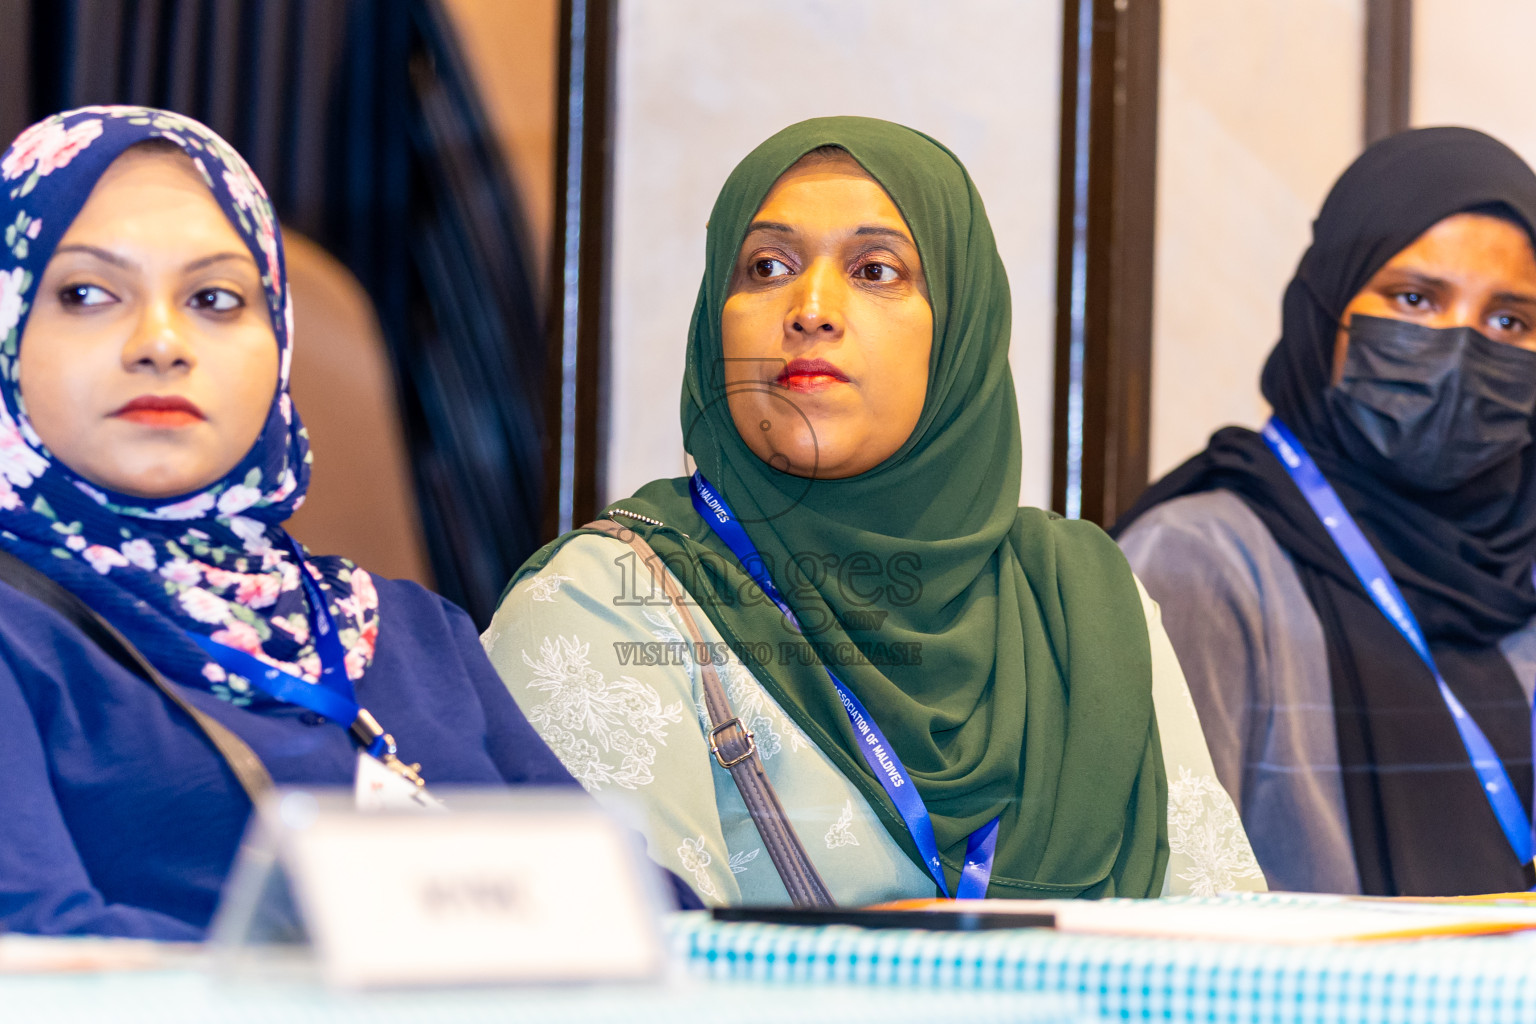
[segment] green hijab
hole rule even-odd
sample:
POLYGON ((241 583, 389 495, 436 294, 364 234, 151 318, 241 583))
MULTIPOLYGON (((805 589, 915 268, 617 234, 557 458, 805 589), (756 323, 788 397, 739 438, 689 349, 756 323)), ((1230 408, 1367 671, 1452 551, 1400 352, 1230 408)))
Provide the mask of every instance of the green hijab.
MULTIPOLYGON (((929 810, 953 892, 970 833, 1001 813, 990 897, 1147 896, 1160 892, 1166 860, 1166 784, 1152 703, 1150 651, 1146 623, 1131 571, 1114 543, 1094 525, 1018 506, 1022 446, 1009 363, 1010 299, 1006 277, 980 197, 961 163, 943 146, 914 130, 879 120, 838 116, 801 122, 768 139, 736 166, 717 199, 708 226, 705 272, 692 320, 680 411, 688 451, 746 528, 815 647, 809 649, 692 507, 687 479, 654 481, 607 513, 643 534, 778 703, 861 790, 909 857, 923 865, 904 824, 858 751, 854 732, 814 648, 869 710, 910 772, 929 810), (746 228, 778 177, 807 153, 827 144, 846 150, 891 196, 915 238, 926 277, 935 325, 925 408, 906 445, 882 464, 854 478, 815 481, 782 473, 758 459, 738 436, 723 398, 721 314, 746 228)), ((523 572, 541 568, 559 541, 533 558, 523 572)))

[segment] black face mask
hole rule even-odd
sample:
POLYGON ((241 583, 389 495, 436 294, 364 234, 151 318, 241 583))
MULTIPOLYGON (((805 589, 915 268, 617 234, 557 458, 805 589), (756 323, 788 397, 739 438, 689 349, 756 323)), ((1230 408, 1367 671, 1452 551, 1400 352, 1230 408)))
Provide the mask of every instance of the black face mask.
POLYGON ((1492 341, 1471 327, 1436 329, 1399 320, 1353 315, 1342 377, 1328 392, 1328 403, 1340 427, 1341 442, 1352 458, 1422 490, 1446 491, 1460 486, 1491 467, 1515 458, 1532 441, 1531 420, 1536 407, 1536 352, 1492 341))

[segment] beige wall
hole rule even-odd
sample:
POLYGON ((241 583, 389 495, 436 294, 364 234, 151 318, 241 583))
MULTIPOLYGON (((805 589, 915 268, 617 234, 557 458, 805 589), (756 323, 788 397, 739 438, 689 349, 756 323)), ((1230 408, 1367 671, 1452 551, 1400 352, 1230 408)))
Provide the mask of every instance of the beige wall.
POLYGON ((786 0, 770 5, 721 0, 622 0, 620 6, 611 365, 607 497, 623 496, 650 479, 681 474, 685 463, 677 409, 687 327, 703 265, 704 225, 718 189, 735 163, 766 136, 799 119, 830 114, 874 115, 911 124, 949 145, 966 163, 984 196, 1013 289, 1014 330, 1011 354, 1018 388, 1025 452, 1022 500, 1041 505, 1049 498, 1060 30, 1060 0, 786 0))
POLYGON ((1488 132, 1516 149, 1528 161, 1536 161, 1536 93, 1532 87, 1532 41, 1536 39, 1536 4, 1528 0, 1415 0, 1411 122, 1417 126, 1462 124, 1488 132))
POLYGON ((555 174, 555 140, 558 64, 559 0, 444 0, 491 122, 509 162, 529 230, 537 296, 542 300, 547 277, 554 206, 555 174))
MULTIPOLYGON (((1204 446, 1209 433, 1229 423, 1258 426, 1268 412, 1258 392, 1258 374, 1279 332, 1281 295, 1310 236, 1310 223, 1332 182, 1361 148, 1364 0, 1163 0, 1151 451, 1151 475, 1155 479, 1204 446)), ((1451 7, 1449 0, 1417 0, 1422 5, 1451 7)))

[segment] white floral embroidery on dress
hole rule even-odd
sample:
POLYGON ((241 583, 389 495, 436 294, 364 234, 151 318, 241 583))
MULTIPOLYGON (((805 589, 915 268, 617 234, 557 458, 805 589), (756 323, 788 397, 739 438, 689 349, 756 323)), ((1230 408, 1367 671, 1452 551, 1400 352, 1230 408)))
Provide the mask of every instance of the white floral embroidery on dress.
POLYGON ((632 789, 652 783, 656 749, 650 741, 666 745, 666 724, 681 722, 683 705, 680 700, 663 708, 657 689, 625 675, 610 682, 589 663, 590 644, 582 644, 578 637, 554 636, 543 639, 536 659, 524 651, 521 658, 535 675, 526 687, 549 694, 548 700, 531 709, 528 718, 578 781, 591 791, 609 783, 632 789), (619 754, 616 764, 605 755, 619 754))
MULTIPOLYGON (((670 610, 666 613, 644 610, 642 614, 652 627, 651 634, 656 641, 667 646, 667 650, 677 652, 678 663, 691 677, 695 675, 695 663, 693 646, 690 641, 685 640, 679 628, 669 616, 670 610)), ((706 733, 712 728, 708 708, 700 692, 692 703, 701 727, 706 733)))
POLYGON ((851 799, 845 802, 844 808, 836 822, 831 826, 825 836, 825 844, 828 849, 835 849, 845 846, 856 846, 860 845, 851 828, 853 817, 853 808, 851 799))
POLYGON ((1260 879, 1262 875, 1234 805, 1218 781, 1210 775, 1195 775, 1186 766, 1180 766, 1178 779, 1170 781, 1167 812, 1170 856, 1185 859, 1189 867, 1177 873, 1178 878, 1190 884, 1190 896, 1208 896, 1236 889, 1240 879, 1260 879))
POLYGON ((669 645, 677 652, 680 664, 692 674, 694 670, 693 644, 685 640, 680 630, 667 613, 644 610, 643 615, 652 626, 651 635, 659 642, 669 645))
POLYGON ((684 839, 677 851, 682 866, 692 877, 699 894, 716 900, 721 898, 717 889, 707 870, 712 861, 712 857, 704 848, 705 840, 702 834, 696 838, 684 839))
POLYGON ((724 683, 734 711, 753 735, 761 759, 766 762, 784 749, 780 733, 776 727, 779 715, 771 713, 766 694, 759 683, 743 665, 733 659, 723 667, 724 683))
POLYGON ((755 861, 761 852, 761 848, 748 851, 741 851, 731 854, 729 858, 729 867, 733 874, 740 874, 745 872, 753 861, 755 861))
POLYGON ((552 603, 563 582, 568 581, 574 578, 549 571, 538 575, 532 580, 529 586, 529 595, 531 600, 552 603))
MULTIPOLYGON (((793 722, 769 701, 766 692, 750 671, 732 654, 728 654, 719 672, 733 711, 752 734, 761 759, 765 762, 782 751, 786 742, 791 753, 807 748, 811 743, 793 722)), ((653 627, 652 636, 680 653, 680 661, 691 675, 695 674, 692 644, 686 641, 675 623, 666 615, 647 610, 643 614, 653 627)), ((694 703, 698 721, 706 733, 711 727, 707 706, 701 695, 694 703)))
POLYGON ((785 734, 788 739, 789 751, 793 753, 810 748, 811 742, 799 728, 792 722, 786 722, 785 734))

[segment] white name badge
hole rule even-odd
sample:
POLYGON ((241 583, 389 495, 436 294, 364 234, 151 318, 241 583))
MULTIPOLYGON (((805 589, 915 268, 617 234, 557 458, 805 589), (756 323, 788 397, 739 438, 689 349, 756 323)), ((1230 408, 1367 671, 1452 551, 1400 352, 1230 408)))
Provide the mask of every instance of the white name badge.
POLYGON ((213 941, 243 961, 271 959, 273 940, 308 940, 324 980, 341 987, 659 979, 667 966, 659 929, 659 880, 633 836, 581 792, 445 790, 437 794, 449 813, 357 810, 355 793, 279 789, 258 809, 213 925, 213 941))
POLYGON ((423 786, 419 786, 387 766, 377 758, 363 751, 359 751, 355 776, 354 795, 356 808, 361 811, 402 810, 443 810, 443 805, 423 786))

